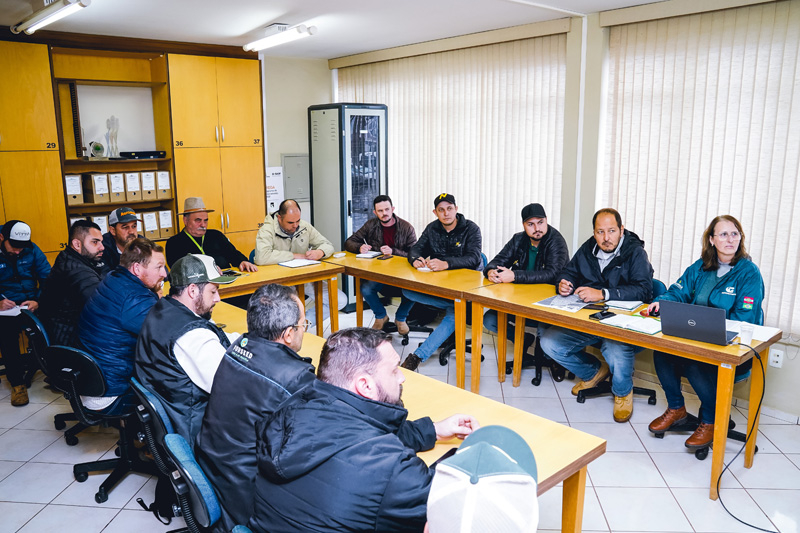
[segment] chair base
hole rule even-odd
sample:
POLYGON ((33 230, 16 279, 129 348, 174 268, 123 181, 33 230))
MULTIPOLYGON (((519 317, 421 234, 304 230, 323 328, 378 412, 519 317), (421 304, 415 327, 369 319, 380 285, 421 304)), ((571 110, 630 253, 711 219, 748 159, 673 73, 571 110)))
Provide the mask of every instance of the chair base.
MULTIPOLYGON (((68 446, 76 446, 79 442, 77 435, 78 434, 88 427, 88 426, 82 423, 78 422, 64 432, 64 437, 68 446)), ((56 430, 65 430, 67 421, 76 421, 77 419, 74 413, 62 413, 54 416, 54 426, 56 430)))
MULTIPOLYGON (((589 398, 605 394, 611 393, 611 380, 605 380, 597 386, 579 391, 577 397, 577 403, 584 403, 587 398, 589 398)), ((655 390, 639 387, 633 387, 633 393, 637 395, 648 396, 648 404, 652 405, 656 405, 656 394, 655 390)))
MULTIPOLYGON (((699 427, 700 423, 699 418, 691 414, 687 413, 687 417, 683 420, 674 424, 664 431, 651 431, 656 438, 663 439, 666 432, 693 432, 699 427)), ((746 434, 735 430, 736 424, 733 420, 729 420, 727 438, 736 441, 744 443, 746 440, 746 434)), ((692 450, 695 456, 699 460, 704 460, 708 455, 709 449, 713 446, 707 445, 696 447, 686 447, 692 450)), ((758 446, 755 446, 755 452, 758 453, 758 446)))

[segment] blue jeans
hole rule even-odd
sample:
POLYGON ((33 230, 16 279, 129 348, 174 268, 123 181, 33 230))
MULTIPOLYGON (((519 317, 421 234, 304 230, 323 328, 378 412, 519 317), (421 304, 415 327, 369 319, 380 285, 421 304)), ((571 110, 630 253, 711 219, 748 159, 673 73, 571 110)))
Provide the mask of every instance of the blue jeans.
POLYGON ((669 408, 676 409, 684 406, 684 400, 681 389, 681 376, 686 376, 689 382, 701 401, 699 416, 702 423, 713 424, 715 420, 717 370, 714 365, 695 361, 656 351, 654 351, 654 363, 656 372, 667 399, 669 408))
POLYGON ((429 295, 409 290, 403 289, 402 293, 404 297, 410 300, 424 305, 428 305, 440 309, 445 309, 446 313, 440 324, 428 337, 418 349, 414 350, 414 354, 423 361, 427 360, 447 339, 451 335, 455 332, 455 316, 454 301, 429 295))
POLYGON ((586 347, 601 341, 601 352, 609 366, 612 374, 612 391, 615 396, 627 396, 633 389, 633 371, 635 355, 642 348, 592 335, 578 332, 558 327, 549 327, 540 339, 540 345, 543 351, 554 360, 573 373, 582 380, 589 380, 596 374, 601 365, 600 361, 582 350, 586 347))
MULTIPOLYGON (((495 333, 498 333, 498 313, 494 310, 488 310, 484 315, 484 320, 483 324, 486 329, 495 333)), ((514 315, 507 315, 508 322, 506 335, 507 339, 513 342, 515 339, 515 328, 516 322, 514 319, 514 315)), ((534 320, 530 319, 526 319, 525 324, 528 327, 537 327, 537 331, 536 335, 540 337, 543 333, 545 328, 545 324, 540 324, 534 320)))
MULTIPOLYGON (((382 319, 387 316, 387 312, 378 295, 379 292, 387 296, 394 295, 401 293, 400 289, 392 286, 368 280, 362 280, 361 285, 361 290, 362 296, 372 310, 376 319, 382 319)), ((403 296, 400 305, 397 309, 395 316, 395 321, 406 322, 408 315, 414 304, 414 302, 403 296)))

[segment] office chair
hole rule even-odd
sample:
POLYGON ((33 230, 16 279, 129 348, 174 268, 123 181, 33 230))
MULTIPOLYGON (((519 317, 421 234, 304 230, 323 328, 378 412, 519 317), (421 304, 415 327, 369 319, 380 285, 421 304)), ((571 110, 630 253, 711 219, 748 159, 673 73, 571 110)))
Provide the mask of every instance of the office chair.
MULTIPOLYGON (((611 392, 611 374, 607 379, 600 383, 595 387, 582 390, 578 392, 577 399, 577 403, 584 403, 586 398, 594 397, 611 392)), ((656 405, 656 390, 640 387, 633 386, 633 394, 647 396, 649 405, 656 405)), ((663 282, 654 278, 653 281, 653 299, 665 293, 667 289, 663 282)), ((598 346, 601 344, 597 343, 593 346, 598 346)))
POLYGON ((106 389, 104 377, 97 363, 84 351, 70 347, 52 346, 47 349, 47 360, 51 365, 56 386, 65 389, 69 394, 70 404, 79 422, 87 426, 103 425, 117 428, 119 434, 117 458, 84 463, 74 465, 73 472, 76 481, 85 482, 88 478, 88 473, 98 471, 113 470, 101 485, 95 495, 95 502, 100 503, 107 501, 109 492, 128 472, 135 471, 154 475, 155 470, 152 466, 141 461, 131 445, 134 438, 129 428, 133 412, 116 415, 107 415, 87 408, 82 404, 81 395, 98 397, 105 395, 106 389))
POLYGON ((144 432, 144 439, 157 467, 161 473, 168 476, 175 468, 169 464, 163 442, 166 435, 175 432, 161 401, 156 395, 139 382, 136 378, 132 377, 130 381, 133 390, 140 404, 135 412, 142 425, 144 432))
POLYGON ((188 527, 179 532, 199 533, 217 522, 221 514, 219 503, 215 491, 198 464, 191 448, 183 436, 174 433, 164 436, 164 445, 168 458, 174 466, 170 479, 179 501, 181 513, 188 527))

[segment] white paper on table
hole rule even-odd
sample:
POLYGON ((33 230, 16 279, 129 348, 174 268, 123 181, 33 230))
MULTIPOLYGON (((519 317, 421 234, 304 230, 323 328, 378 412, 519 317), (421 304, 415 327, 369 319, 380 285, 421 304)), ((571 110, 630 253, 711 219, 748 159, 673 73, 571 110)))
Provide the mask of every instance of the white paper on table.
POLYGON ((135 192, 140 190, 139 179, 139 175, 138 171, 133 173, 125 173, 126 180, 126 184, 127 190, 131 192, 135 192))
POLYGON ((93 176, 95 192, 97 194, 108 194, 109 190, 108 187, 108 183, 107 174, 95 174, 93 176))
POLYGON ((577 295, 573 294, 565 297, 558 295, 547 298, 538 302, 533 302, 536 305, 553 308, 574 313, 589 305, 589 302, 583 302, 577 295))
POLYGON ((0 316, 6 316, 10 317, 17 316, 21 313, 21 310, 28 309, 27 305, 23 306, 15 306, 7 310, 0 310, 0 316))
POLYGON ((358 258, 366 258, 371 259, 379 256, 383 253, 379 251, 369 251, 364 253, 360 253, 355 256, 358 258))
POLYGON ((432 270, 428 267, 423 266, 416 269, 420 272, 432 272, 432 270))
POLYGON ((80 195, 82 192, 81 179, 81 175, 65 175, 65 186, 67 195, 80 195))
POLYGON ((618 309, 628 311, 632 311, 644 303, 641 301, 629 301, 613 300, 609 300, 604 303, 610 308, 618 309))
MULTIPOLYGON (((767 341, 779 332, 780 332, 780 328, 769 327, 765 326, 753 325, 754 330, 753 335, 753 340, 763 341, 767 341)), ((729 320, 726 319, 726 329, 729 331, 740 332, 741 321, 729 320)))
POLYGON ((661 331, 661 325, 660 321, 653 318, 647 318, 636 315, 617 315, 600 321, 601 324, 608 325, 652 335, 661 331))
POLYGON ((141 172, 141 183, 143 191, 152 191, 156 189, 155 180, 155 172, 141 172))
POLYGON ((163 210, 159 212, 159 224, 162 229, 167 228, 172 228, 172 212, 168 210, 163 210))
POLYGON ((155 231, 159 229, 156 213, 154 212, 144 212, 143 216, 145 231, 155 231))
POLYGON ((289 261, 282 262, 277 264, 283 266, 293 268, 308 266, 312 265, 316 265, 320 263, 320 261, 305 259, 300 259, 296 258, 289 261))
POLYGON ((109 174, 109 178, 111 190, 112 193, 125 193, 124 175, 120 173, 116 173, 114 174, 109 174))

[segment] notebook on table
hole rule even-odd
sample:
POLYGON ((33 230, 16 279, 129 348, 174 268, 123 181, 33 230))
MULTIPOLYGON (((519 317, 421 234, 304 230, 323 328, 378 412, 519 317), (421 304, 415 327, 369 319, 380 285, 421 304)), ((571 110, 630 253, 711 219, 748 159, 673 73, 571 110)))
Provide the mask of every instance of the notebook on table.
POLYGON ((659 301, 662 333, 668 335, 724 346, 730 344, 737 335, 737 332, 726 330, 726 315, 725 310, 711 307, 668 301, 659 301))

